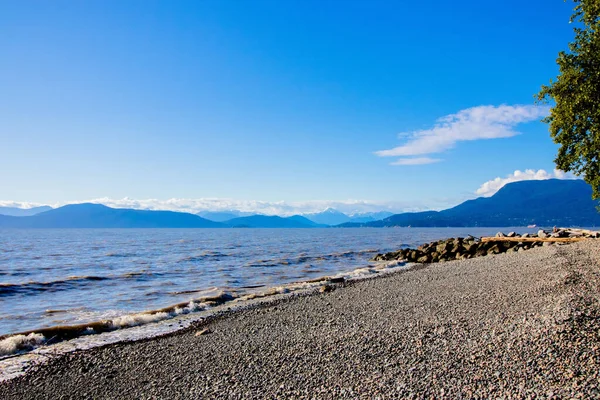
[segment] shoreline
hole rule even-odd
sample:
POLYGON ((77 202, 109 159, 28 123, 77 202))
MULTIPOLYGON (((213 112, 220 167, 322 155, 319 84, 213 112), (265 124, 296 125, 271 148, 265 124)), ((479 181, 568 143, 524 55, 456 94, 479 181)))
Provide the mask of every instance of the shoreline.
POLYGON ((0 336, 0 352, 10 345, 25 346, 24 350, 16 348, 11 354, 0 354, 0 383, 11 380, 26 373, 33 366, 43 365, 53 358, 65 356, 74 351, 83 351, 115 344, 150 340, 183 332, 191 326, 216 317, 220 318, 248 308, 267 307, 272 303, 299 296, 309 296, 328 290, 332 287, 344 286, 356 282, 385 276, 406 271, 420 266, 416 264, 397 261, 379 262, 335 275, 315 278, 309 280, 272 287, 238 296, 222 291, 215 295, 197 299, 154 310, 124 315, 114 320, 106 320, 73 325, 58 326, 14 333, 0 336))
POLYGON ((565 246, 548 246, 517 253, 503 254, 413 268, 404 272, 355 282, 315 295, 296 295, 219 315, 174 333, 134 342, 112 344, 62 355, 20 377, 0 384, 2 398, 44 398, 66 393, 73 397, 125 398, 138 395, 166 398, 223 397, 345 397, 376 396, 385 397, 430 396, 451 398, 480 396, 529 397, 535 396, 586 397, 600 397, 598 384, 600 360, 599 335, 600 243, 591 240, 565 246))

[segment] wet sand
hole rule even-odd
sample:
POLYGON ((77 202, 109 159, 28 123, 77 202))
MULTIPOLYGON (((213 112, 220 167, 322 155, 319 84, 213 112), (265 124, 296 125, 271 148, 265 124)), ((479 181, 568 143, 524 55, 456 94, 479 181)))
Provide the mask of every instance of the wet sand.
POLYGON ((218 317, 190 329, 167 336, 138 342, 116 344, 62 356, 21 377, 0 384, 0 399, 90 398, 493 398, 600 398, 600 241, 589 240, 575 244, 537 248, 527 251, 435 264, 381 278, 361 281, 310 296, 294 296, 280 301, 218 317))

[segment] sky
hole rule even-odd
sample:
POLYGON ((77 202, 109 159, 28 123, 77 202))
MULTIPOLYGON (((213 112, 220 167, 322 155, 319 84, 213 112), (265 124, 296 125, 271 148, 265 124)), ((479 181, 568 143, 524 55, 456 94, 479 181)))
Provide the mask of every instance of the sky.
POLYGON ((218 0, 190 1, 56 1, 0 0, 0 205, 62 204, 92 200, 115 206, 192 210, 220 209, 318 211, 331 205, 346 211, 385 209, 396 211, 444 208, 479 195, 490 195, 504 182, 529 178, 572 177, 553 170, 556 147, 541 120, 549 106, 535 105, 533 95, 559 73, 554 59, 573 37, 569 19, 573 4, 562 0, 427 2, 404 1, 218 0))

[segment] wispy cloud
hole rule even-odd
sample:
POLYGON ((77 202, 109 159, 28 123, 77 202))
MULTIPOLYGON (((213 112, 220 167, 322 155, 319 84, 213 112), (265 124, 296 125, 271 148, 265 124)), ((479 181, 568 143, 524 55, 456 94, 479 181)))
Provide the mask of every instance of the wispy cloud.
POLYGON ((552 172, 548 172, 542 169, 536 170, 528 169, 524 171, 517 170, 503 178, 499 177, 488 181, 482 184, 475 192, 478 196, 488 197, 494 194, 506 184, 519 181, 530 180, 562 179, 578 179, 570 173, 566 173, 560 170, 556 169, 552 172))
POLYGON ((26 209, 46 205, 46 204, 31 202, 6 201, 4 201, 0 200, 0 207, 10 207, 26 209))
MULTIPOLYGON (((457 142, 511 137, 520 134, 514 128, 517 124, 533 121, 547 115, 549 108, 545 106, 523 105, 502 105, 498 106, 480 106, 467 109, 458 112, 438 119, 433 127, 429 129, 400 133, 398 137, 406 142, 400 146, 387 150, 377 151, 375 154, 381 157, 409 157, 443 152, 454 147, 457 142)), ((402 158, 391 164, 396 165, 415 165, 419 163, 410 160, 430 160, 419 164, 426 164, 442 160, 426 157, 419 158, 402 158)))
POLYGON ((441 159, 432 158, 428 157, 417 157, 413 158, 403 158, 399 159, 396 161, 391 163, 391 165, 420 165, 436 163, 442 161, 441 159))

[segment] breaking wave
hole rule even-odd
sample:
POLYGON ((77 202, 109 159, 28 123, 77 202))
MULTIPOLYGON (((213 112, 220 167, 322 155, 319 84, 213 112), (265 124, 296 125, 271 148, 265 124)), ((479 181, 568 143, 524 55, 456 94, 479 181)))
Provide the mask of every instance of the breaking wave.
MULTIPOLYGON (((273 287, 239 296, 231 293, 222 291, 213 296, 206 296, 193 300, 150 311, 119 316, 99 321, 74 325, 63 325, 0 336, 0 357, 26 352, 31 350, 41 345, 48 345, 86 335, 98 334, 111 331, 154 323, 173 318, 179 316, 209 309, 230 302, 241 302, 310 289, 328 284, 338 284, 350 280, 363 279, 382 272, 393 272, 406 264, 398 262, 390 262, 366 267, 359 268, 352 271, 334 276, 325 276, 309 280, 273 287)), ((50 313, 58 313, 64 310, 46 310, 50 313)), ((260 285, 252 286, 248 288, 260 288, 260 285)))

